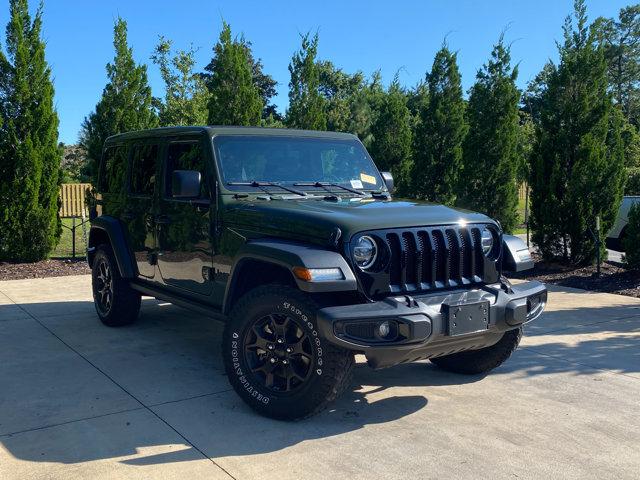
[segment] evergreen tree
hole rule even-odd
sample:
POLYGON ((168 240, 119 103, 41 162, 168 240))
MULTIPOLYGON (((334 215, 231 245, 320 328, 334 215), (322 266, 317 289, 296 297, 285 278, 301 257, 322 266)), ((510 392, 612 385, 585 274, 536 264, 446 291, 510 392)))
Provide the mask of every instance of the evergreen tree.
POLYGON ((106 65, 108 82, 103 91, 102 96, 95 109, 83 122, 80 138, 80 144, 86 149, 91 167, 89 173, 96 179, 98 162, 101 156, 103 145, 106 138, 112 135, 126 132, 156 127, 158 123, 157 116, 152 106, 152 99, 151 90, 148 84, 146 65, 136 65, 133 57, 133 53, 127 42, 127 22, 119 17, 114 24, 114 42, 115 56, 113 62, 106 65))
POLYGON ((462 145, 468 129, 465 117, 465 105, 462 95, 461 79, 457 64, 457 55, 449 50, 444 44, 436 54, 431 72, 426 77, 429 101, 421 105, 414 141, 413 156, 414 161, 412 177, 415 194, 418 198, 450 205, 455 202, 462 157, 462 145))
POLYGON ((23 261, 34 261, 44 259, 57 243, 61 232, 60 221, 58 217, 58 200, 60 165, 60 154, 57 143, 58 135, 58 117, 54 107, 54 90, 51 78, 51 70, 45 58, 45 44, 41 37, 42 19, 42 4, 38 9, 32 21, 27 0, 10 0, 10 17, 6 30, 6 55, 0 47, 0 260, 23 261))
POLYGON ((257 87, 254 83, 252 64, 247 45, 243 38, 233 39, 229 23, 223 22, 223 28, 218 41, 214 48, 214 58, 208 68, 210 72, 208 84, 210 94, 208 122, 211 125, 229 125, 256 126, 260 125, 263 108, 263 100, 257 87))
POLYGON ((411 118, 407 103, 407 97, 403 91, 396 76, 389 88, 383 95, 378 110, 377 118, 371 129, 373 137, 370 152, 379 170, 392 172, 398 184, 399 191, 403 190, 402 186, 406 181, 404 174, 410 161, 412 136, 411 127, 411 118))
POLYGON ((316 130, 326 130, 327 124, 325 100, 319 91, 320 85, 320 69, 316 61, 318 41, 317 33, 311 39, 308 33, 302 37, 301 50, 295 53, 289 66, 289 70, 291 78, 289 84, 289 106, 286 117, 286 125, 293 128, 316 130))
MULTIPOLYGON (((261 125, 266 126, 273 126, 281 124, 283 118, 277 110, 276 105, 272 103, 272 99, 277 93, 276 88, 277 82, 269 75, 264 73, 262 61, 254 58, 251 48, 251 43, 242 37, 235 40, 245 49, 245 53, 251 66, 252 80, 262 101, 263 107, 261 115, 262 120, 261 125)), ((211 80, 212 72, 216 69, 219 62, 214 47, 214 56, 210 62, 205 68, 205 72, 200 74, 208 86, 211 80)))
POLYGON ((161 36, 152 56, 152 61, 159 67, 162 78, 165 84, 165 96, 163 100, 157 100, 160 126, 191 125, 203 125, 207 123, 208 115, 208 91, 204 80, 201 75, 194 72, 195 58, 195 52, 193 48, 177 51, 172 58, 171 53, 171 41, 161 36))
POLYGON ((624 119, 607 92, 607 68, 603 47, 596 45, 596 35, 587 26, 586 8, 583 0, 576 0, 575 5, 575 26, 568 16, 564 26, 564 42, 559 47, 560 61, 550 74, 541 95, 540 119, 532 157, 531 195, 533 239, 546 258, 559 257, 577 264, 587 264, 596 257, 595 243, 590 233, 595 229, 596 215, 601 217, 601 233, 603 237, 612 225, 620 202, 624 180, 624 151, 621 133, 624 119))
POLYGON ((517 77, 517 67, 512 68, 510 64, 510 51, 502 36, 493 48, 490 59, 477 74, 475 83, 471 89, 467 110, 469 126, 469 132, 464 144, 463 163, 459 193, 459 204, 482 212, 500 221, 504 230, 510 233, 517 224, 517 214, 518 196, 516 178, 518 164, 519 116, 518 107, 520 93, 515 84, 517 77))
POLYGON ((617 20, 613 19, 599 18, 595 21, 593 27, 599 43, 604 47, 608 68, 609 83, 616 103, 620 106, 630 122, 637 126, 640 121, 640 5, 633 5, 621 9, 617 20))

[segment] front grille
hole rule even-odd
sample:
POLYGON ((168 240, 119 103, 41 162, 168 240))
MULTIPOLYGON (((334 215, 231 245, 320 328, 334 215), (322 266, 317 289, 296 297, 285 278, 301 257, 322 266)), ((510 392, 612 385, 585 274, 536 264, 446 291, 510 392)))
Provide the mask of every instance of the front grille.
POLYGON ((465 226, 445 226, 387 230, 367 233, 377 239, 379 247, 382 251, 381 258, 371 271, 359 271, 361 282, 371 296, 398 293, 410 293, 463 286, 472 284, 497 281, 498 275, 495 261, 487 260, 482 252, 481 241, 481 231, 484 225, 473 224, 465 226))

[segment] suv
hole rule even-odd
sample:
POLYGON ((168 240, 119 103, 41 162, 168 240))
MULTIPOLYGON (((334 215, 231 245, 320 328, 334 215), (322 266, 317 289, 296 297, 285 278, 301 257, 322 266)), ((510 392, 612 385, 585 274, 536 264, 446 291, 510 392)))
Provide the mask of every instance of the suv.
POLYGON ((519 345, 523 324, 540 316, 547 300, 546 287, 537 281, 511 285, 501 272, 523 270, 534 266, 526 246, 519 238, 502 234, 499 223, 483 215, 435 204, 391 199, 393 180, 390 174, 379 171, 357 137, 342 133, 242 127, 175 127, 128 133, 108 138, 105 144, 92 205, 88 255, 96 313, 107 326, 125 326, 137 320, 142 294, 187 307, 226 323, 221 351, 229 381, 245 402, 260 413, 277 419, 299 419, 318 412, 349 386, 356 352, 365 355, 371 368, 380 368, 425 359, 449 371, 470 374, 484 373, 502 364, 519 345))
POLYGON ((620 205, 614 225, 608 233, 606 239, 606 245, 608 249, 619 251, 624 251, 624 243, 626 235, 628 222, 628 216, 632 206, 636 204, 640 203, 640 196, 624 196, 620 205))

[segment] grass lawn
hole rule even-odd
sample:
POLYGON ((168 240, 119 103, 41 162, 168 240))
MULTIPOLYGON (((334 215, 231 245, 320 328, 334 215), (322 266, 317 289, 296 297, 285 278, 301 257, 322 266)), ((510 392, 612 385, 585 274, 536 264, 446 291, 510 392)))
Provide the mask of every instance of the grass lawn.
MULTIPOLYGON (((61 238, 58 245, 51 255, 52 258, 66 258, 72 256, 72 234, 70 229, 73 223, 73 219, 65 218, 62 221, 63 225, 61 238)), ((86 251, 86 245, 84 240, 83 229, 79 224, 81 223, 81 219, 75 219, 76 225, 76 258, 81 258, 85 257, 86 251)), ((87 236, 90 226, 88 221, 85 225, 87 232, 87 236)))

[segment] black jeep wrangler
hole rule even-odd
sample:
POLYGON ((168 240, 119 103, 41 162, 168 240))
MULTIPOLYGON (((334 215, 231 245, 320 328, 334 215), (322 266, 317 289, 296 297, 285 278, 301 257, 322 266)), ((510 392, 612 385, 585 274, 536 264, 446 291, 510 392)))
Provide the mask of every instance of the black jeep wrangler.
POLYGON ((393 180, 389 173, 379 172, 357 136, 339 133, 239 127, 176 127, 129 133, 110 137, 105 144, 92 206, 88 252, 96 310, 104 325, 124 326, 137 320, 142 294, 190 308, 226 323, 222 349, 227 376, 237 393, 258 412, 278 419, 298 419, 318 412, 348 387, 356 353, 364 354, 373 369, 424 359, 453 372, 475 374, 489 371, 504 362, 519 344, 523 324, 538 317, 544 309, 548 292, 538 281, 512 285, 502 276, 503 271, 519 271, 533 266, 527 247, 519 238, 504 235, 498 223, 483 215, 428 203, 392 200, 393 180))

